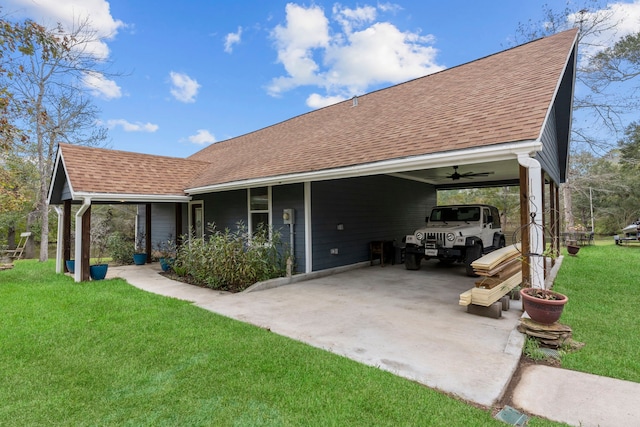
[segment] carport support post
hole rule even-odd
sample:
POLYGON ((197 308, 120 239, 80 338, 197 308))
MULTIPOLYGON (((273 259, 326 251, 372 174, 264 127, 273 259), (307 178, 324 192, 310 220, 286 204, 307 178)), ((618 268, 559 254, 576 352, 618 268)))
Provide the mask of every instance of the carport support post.
MULTIPOLYGON (((518 161, 521 166, 521 197, 524 192, 522 189, 523 184, 526 183, 526 195, 528 199, 529 222, 523 223, 522 236, 526 233, 529 237, 528 248, 525 247, 524 241, 522 249, 529 262, 529 271, 532 288, 544 288, 544 258, 542 255, 544 251, 543 242, 544 235, 542 222, 543 200, 542 193, 543 189, 541 176, 542 172, 540 163, 536 160, 524 154, 518 154, 518 161), (526 168, 526 173, 523 173, 522 167, 526 168), (523 175, 526 175, 526 180, 523 181, 523 175)), ((523 282, 525 276, 523 271, 523 282)))
POLYGON ((152 213, 151 211, 152 207, 151 203, 147 203, 145 211, 145 238, 147 258, 146 262, 151 264, 152 258, 152 246, 151 235, 152 237, 151 228, 151 223, 152 213))
POLYGON ((90 238, 91 216, 91 198, 85 198, 80 208, 76 214, 75 235, 75 268, 74 279, 76 282, 89 281, 90 249, 90 238))
MULTIPOLYGON (((71 200, 65 200, 63 207, 63 234, 62 238, 63 254, 63 261, 71 260, 71 200)), ((66 262, 63 262, 63 272, 69 272, 66 266, 66 262)))

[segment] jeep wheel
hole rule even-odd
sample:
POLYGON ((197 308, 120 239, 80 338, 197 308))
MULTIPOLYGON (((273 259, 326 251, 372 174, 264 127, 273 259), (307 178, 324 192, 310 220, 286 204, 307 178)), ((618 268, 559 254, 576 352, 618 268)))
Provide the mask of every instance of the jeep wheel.
POLYGON ((420 255, 414 253, 410 253, 405 255, 405 268, 408 270, 419 270, 422 258, 420 255))
POLYGON ((483 252, 481 244, 475 244, 468 248, 466 252, 465 262, 466 272, 467 276, 472 277, 477 277, 471 264, 482 256, 482 252, 483 252))

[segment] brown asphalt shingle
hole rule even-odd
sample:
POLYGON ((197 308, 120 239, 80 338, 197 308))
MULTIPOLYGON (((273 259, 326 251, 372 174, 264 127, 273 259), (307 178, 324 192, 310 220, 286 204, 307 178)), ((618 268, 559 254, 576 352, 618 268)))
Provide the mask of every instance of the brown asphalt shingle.
POLYGON ((571 30, 525 44, 454 68, 361 96, 356 107, 350 100, 308 113, 248 134, 213 144, 186 159, 174 158, 60 144, 69 179, 75 192, 118 194, 183 195, 185 189, 274 176, 310 172, 510 142, 535 140, 540 136, 546 115, 574 44, 577 30, 571 30))
POLYGON ((359 97, 357 107, 349 100, 302 115, 255 132, 213 144, 188 158, 211 162, 211 167, 190 183, 191 188, 250 179, 323 170, 480 146, 537 139, 575 40, 577 30, 571 30, 525 44, 476 61, 359 97))
POLYGON ((60 144, 60 148, 69 179, 75 192, 115 194, 176 195, 185 196, 184 190, 189 182, 210 165, 206 162, 200 161, 135 153, 65 144, 60 144))

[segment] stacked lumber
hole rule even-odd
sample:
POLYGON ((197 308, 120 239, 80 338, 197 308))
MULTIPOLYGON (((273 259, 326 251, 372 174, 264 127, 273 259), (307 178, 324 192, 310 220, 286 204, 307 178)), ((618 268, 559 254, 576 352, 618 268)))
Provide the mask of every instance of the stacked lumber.
POLYGON ((460 293, 459 305, 468 305, 472 304, 484 306, 489 306, 497 301, 517 286, 522 283, 522 272, 518 272, 502 282, 500 286, 495 286, 492 288, 485 288, 475 287, 461 294, 460 293))
POLYGON ((460 295, 459 304, 467 306, 471 304, 479 305, 487 307, 494 303, 522 283, 522 265, 520 257, 520 243, 499 249, 484 256, 475 261, 471 264, 475 273, 482 278, 475 282, 475 287, 461 294, 460 295))

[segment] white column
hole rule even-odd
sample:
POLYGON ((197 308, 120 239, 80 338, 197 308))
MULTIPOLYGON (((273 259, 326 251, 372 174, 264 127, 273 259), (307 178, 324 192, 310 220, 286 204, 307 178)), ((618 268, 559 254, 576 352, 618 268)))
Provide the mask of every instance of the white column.
POLYGON ((64 272, 63 246, 63 241, 64 211, 58 206, 53 206, 57 214, 57 218, 58 222, 57 227, 57 233, 56 256, 56 273, 60 274, 64 272))
POLYGON ((313 270, 312 261, 312 236, 311 213, 311 182, 304 182, 304 206, 305 228, 305 272, 310 274, 313 270))
POLYGON ((544 288, 544 258, 542 254, 544 251, 543 243, 544 233, 542 220, 544 207, 542 204, 543 199, 542 194, 541 166, 539 162, 528 155, 522 154, 518 154, 518 160, 519 164, 527 169, 529 210, 532 220, 528 228, 530 243, 530 254, 529 263, 531 282, 532 288, 544 288))

